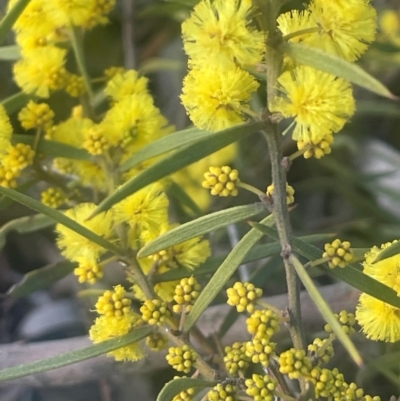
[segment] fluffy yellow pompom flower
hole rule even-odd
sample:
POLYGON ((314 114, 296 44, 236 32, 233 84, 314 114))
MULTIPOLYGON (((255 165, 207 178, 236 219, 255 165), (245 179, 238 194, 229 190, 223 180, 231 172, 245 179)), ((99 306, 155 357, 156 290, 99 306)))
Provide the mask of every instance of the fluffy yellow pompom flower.
POLYGON ((315 0, 309 4, 308 9, 311 13, 311 18, 314 24, 320 28, 319 32, 311 35, 307 40, 307 44, 320 48, 329 53, 335 54, 349 61, 354 61, 360 57, 366 50, 368 46, 375 38, 377 24, 376 11, 366 0, 355 0, 347 2, 342 0, 331 1, 315 0))
POLYGON ((50 1, 45 1, 44 10, 58 25, 65 26, 69 26, 70 24, 87 28, 91 28, 99 24, 104 24, 108 22, 106 15, 115 7, 115 0, 54 0, 50 1))
MULTIPOLYGON (((81 265, 83 260, 87 260, 88 263, 95 263, 99 256, 107 251, 100 246, 61 224, 57 224, 56 229, 58 235, 57 244, 64 256, 71 261, 78 261, 81 265)), ((113 233, 112 228, 113 228, 112 213, 109 211, 100 213, 89 220, 87 219, 95 209, 96 205, 92 203, 82 203, 73 208, 66 211, 66 216, 74 220, 88 229, 101 236, 107 239, 111 237, 113 233)))
MULTIPOLYGON (((133 312, 125 314, 122 316, 105 316, 105 315, 98 317, 90 329, 89 334, 91 340, 96 344, 107 340, 113 338, 127 334, 132 329, 141 325, 142 323, 141 319, 133 312)), ((137 342, 110 352, 106 355, 114 357, 116 361, 136 361, 145 357, 141 344, 137 342)))
POLYGON ((17 84, 25 93, 32 94, 45 98, 49 97, 50 91, 60 89, 65 85, 65 81, 66 71, 64 67, 65 62, 66 50, 51 46, 44 46, 29 52, 20 60, 14 66, 14 77, 17 84))
POLYGON ((106 87, 104 91, 109 96, 115 101, 119 101, 128 96, 135 94, 137 95, 142 94, 147 94, 147 90, 148 78, 144 77, 140 77, 137 71, 133 70, 129 70, 127 71, 123 71, 116 74, 111 78, 106 87))
POLYGON ((265 49, 265 37, 264 33, 250 26, 251 21, 250 17, 254 10, 251 0, 204 0, 196 5, 190 17, 182 25, 182 32, 185 50, 190 58, 190 66, 229 65, 235 62, 241 65, 253 65, 261 62, 265 49))
POLYGON ((149 142, 164 134, 163 128, 167 125, 167 120, 163 117, 158 108, 154 106, 152 98, 146 92, 139 92, 141 93, 125 96, 109 109, 102 123, 106 138, 112 146, 122 145, 125 147, 129 145, 134 145, 134 149, 130 149, 131 152, 136 151, 149 142))
POLYGON ((131 234, 136 240, 145 231, 150 231, 153 235, 158 232, 160 226, 167 224, 168 220, 168 213, 169 201, 161 184, 154 183, 131 195, 113 206, 114 214, 114 218, 116 223, 126 222, 133 231, 131 234))
POLYGON ((396 291, 398 296, 400 296, 400 254, 395 255, 380 261, 374 263, 374 261, 379 254, 385 249, 397 241, 393 241, 392 243, 383 244, 380 248, 374 247, 366 254, 365 258, 365 262, 363 263, 364 269, 364 273, 370 276, 393 289, 396 291))
POLYGON ((400 340, 400 309, 385 303, 367 294, 363 293, 360 297, 356 312, 356 318, 367 338, 377 341, 395 342, 400 340))
POLYGON ((7 151, 11 145, 10 141, 12 136, 13 130, 9 118, 3 105, 0 105, 0 156, 4 155, 7 151))
POLYGON ((199 69, 194 69, 185 77, 183 85, 183 93, 181 97, 182 102, 193 124, 199 128, 214 132, 228 128, 241 123, 245 120, 243 114, 248 105, 251 95, 259 86, 255 79, 248 73, 238 68, 226 69, 212 65, 199 69))
POLYGON ((319 48, 329 53, 334 54, 349 61, 354 61, 360 57, 368 48, 368 44, 374 40, 377 23, 376 20, 376 12, 368 1, 361 0, 347 1, 339 0, 333 1, 315 0, 311 2, 306 10, 302 11, 293 10, 283 14, 278 19, 278 26, 283 35, 294 34, 288 41, 296 43, 301 42, 310 46, 319 48), (311 30, 311 32, 295 35, 296 32, 301 31, 306 29, 311 30))
POLYGON ((275 98, 271 105, 271 111, 275 112, 279 112, 286 118, 294 117, 294 122, 293 139, 299 141, 305 141, 315 143, 319 142, 329 134, 338 132, 353 114, 355 110, 355 104, 350 84, 345 80, 307 66, 300 66, 291 71, 286 71, 278 78, 280 94, 275 98))
MULTIPOLYGON (((150 256, 149 259, 158 264, 158 268, 163 267, 172 268, 185 267, 188 269, 193 270, 206 260, 211 255, 211 251, 209 241, 204 239, 201 237, 195 237, 184 242, 173 246, 150 256)), ((178 225, 165 225, 159 229, 158 233, 145 232, 143 235, 143 239, 146 243, 169 231, 178 225)), ((146 274, 148 271, 144 270, 146 274)))

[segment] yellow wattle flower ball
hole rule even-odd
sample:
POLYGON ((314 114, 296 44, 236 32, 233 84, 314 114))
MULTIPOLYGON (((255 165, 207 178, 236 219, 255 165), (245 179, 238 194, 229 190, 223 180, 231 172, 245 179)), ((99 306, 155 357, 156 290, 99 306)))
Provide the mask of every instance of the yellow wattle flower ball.
POLYGON ((189 58, 189 65, 205 67, 210 65, 214 66, 219 65, 224 66, 236 63, 242 66, 247 65, 254 65, 261 62, 265 51, 266 35, 259 30, 255 29, 250 18, 255 10, 254 1, 226 0, 203 0, 198 3, 189 17, 182 25, 182 34, 185 50, 189 58))
POLYGON ((184 80, 181 98, 183 104, 189 117, 195 126, 208 131, 215 132, 237 125, 245 121, 245 112, 249 108, 249 104, 252 93, 256 91, 259 85, 257 82, 249 73, 234 66, 226 67, 222 67, 219 65, 207 65, 201 68, 195 68, 191 70, 184 80))
POLYGON ((340 131, 348 119, 355 113, 355 103, 350 83, 342 79, 308 66, 299 66, 292 70, 284 72, 278 79, 278 85, 279 93, 276 98, 272 100, 270 110, 279 113, 286 118, 294 118, 292 135, 294 140, 312 143, 318 143, 329 135, 340 131))

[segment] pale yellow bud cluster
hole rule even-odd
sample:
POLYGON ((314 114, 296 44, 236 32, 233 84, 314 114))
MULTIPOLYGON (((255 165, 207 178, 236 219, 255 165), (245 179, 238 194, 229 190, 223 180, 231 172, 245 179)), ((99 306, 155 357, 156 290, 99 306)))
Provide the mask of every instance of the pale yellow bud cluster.
POLYGON ((95 126, 88 129, 85 133, 85 141, 83 142, 83 146, 90 154, 95 155, 99 155, 104 153, 110 146, 109 142, 107 140, 104 136, 102 128, 98 126, 95 126))
POLYGON ((144 302, 140 309, 141 314, 142 312, 142 319, 147 322, 151 325, 160 325, 165 322, 166 319, 171 316, 167 303, 158 299, 149 300, 149 299, 144 302))
MULTIPOLYGON (((355 315, 352 313, 345 311, 347 310, 342 310, 338 314, 334 314, 335 317, 342 326, 342 327, 345 332, 345 333, 350 335, 355 333, 355 331, 354 327, 356 323, 355 315)), ((324 327, 324 330, 329 333, 332 333, 333 331, 330 325, 326 324, 324 327)))
POLYGON ((254 401, 273 401, 274 397, 273 393, 276 388, 277 384, 270 376, 266 375, 262 376, 263 375, 253 374, 251 379, 245 379, 246 392, 248 395, 254 397, 254 401))
POLYGON ((22 127, 26 130, 34 128, 40 128, 47 129, 51 127, 53 123, 54 112, 50 108, 50 106, 46 103, 36 103, 31 100, 20 112, 18 115, 18 119, 20 120, 22 127))
POLYGON ((198 297, 200 293, 201 286, 194 277, 189 277, 181 280, 179 284, 175 288, 175 293, 173 298, 177 305, 173 305, 173 311, 176 313, 182 313, 183 310, 188 313, 192 308, 195 301, 198 297))
POLYGON ((230 196, 235 196, 238 194, 237 185, 239 181, 239 174, 236 169, 232 169, 228 166, 224 166, 222 167, 210 167, 208 172, 204 173, 204 177, 205 179, 202 184, 203 188, 211 189, 211 195, 218 195, 223 197, 230 196))
POLYGON ((342 241, 336 238, 331 244, 327 243, 324 247, 325 251, 322 256, 324 258, 329 258, 328 266, 332 269, 338 266, 343 268, 350 262, 355 258, 350 248, 351 246, 350 242, 346 241, 342 241))
POLYGON ((95 304, 96 310, 99 314, 104 315, 108 317, 113 317, 111 316, 119 317, 130 312, 131 310, 131 300, 125 296, 126 290, 120 285, 115 286, 113 291, 109 290, 105 291, 103 295, 99 297, 97 303, 95 304))
POLYGON ((172 367, 178 371, 181 371, 185 373, 189 373, 193 364, 197 361, 198 354, 187 345, 180 347, 170 347, 166 358, 168 362, 172 367))
POLYGON ((307 159, 314 157, 318 159, 322 158, 325 155, 331 153, 331 146, 333 142, 333 134, 328 134, 317 142, 316 143, 304 141, 298 141, 297 146, 299 150, 306 148, 303 154, 304 158, 307 159))
MULTIPOLYGON (((294 201, 294 195, 295 191, 293 187, 287 184, 286 185, 286 201, 288 205, 293 203, 294 201)), ((266 192, 267 196, 272 197, 273 197, 275 191, 275 187, 274 184, 272 184, 268 186, 266 192)))
POLYGON ((41 199, 42 203, 48 206, 56 209, 66 203, 67 199, 67 197, 63 190, 59 188, 51 187, 41 193, 41 199))
POLYGON ((247 282, 244 283, 240 282, 236 282, 232 287, 227 289, 227 293, 228 299, 227 303, 232 306, 236 306, 237 311, 240 313, 246 311, 250 313, 253 313, 255 309, 255 301, 262 296, 262 289, 254 287, 254 284, 247 282))

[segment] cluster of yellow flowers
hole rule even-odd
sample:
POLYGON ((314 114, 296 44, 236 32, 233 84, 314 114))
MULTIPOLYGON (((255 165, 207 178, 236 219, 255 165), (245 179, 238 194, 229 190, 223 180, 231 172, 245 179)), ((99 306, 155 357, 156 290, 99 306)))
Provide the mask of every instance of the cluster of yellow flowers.
POLYGON ((255 65, 261 62, 265 51, 265 36, 263 32, 252 27, 251 15, 255 10, 251 1, 228 0, 204 0, 196 5, 190 17, 182 25, 182 33, 184 44, 184 48, 189 57, 189 65, 191 70, 184 80, 181 100, 192 121, 197 127, 211 131, 218 131, 241 123, 248 109, 251 95, 259 86, 254 77, 244 70, 245 67, 255 65))
MULTIPOLYGON (((14 76, 18 85, 27 93, 47 98, 51 91, 64 89, 72 96, 79 96, 87 90, 84 85, 82 76, 67 71, 65 66, 67 54, 66 45, 70 45, 72 38, 71 30, 78 27, 84 30, 91 29, 97 25, 108 23, 107 14, 115 7, 115 0, 88 0, 84 2, 68 1, 60 1, 32 0, 14 25, 14 29, 16 33, 16 40, 21 49, 22 59, 14 65, 14 76)), ((10 8, 15 4, 17 0, 13 0, 8 3, 10 8)))
MULTIPOLYGON (((304 149, 306 158, 314 155, 317 159, 330 152, 330 145, 333 140, 331 135, 341 130, 346 121, 352 116, 355 110, 354 100, 350 84, 344 80, 307 66, 296 66, 291 58, 285 57, 286 71, 278 78, 280 95, 271 103, 271 110, 280 113, 286 118, 294 118, 293 139, 297 140, 299 149, 304 149)), ((321 0, 312 0, 303 11, 294 10, 280 15, 278 19, 278 27, 284 38, 290 43, 299 43, 320 49, 351 62, 359 58, 366 50, 375 37, 376 25, 376 10, 369 4, 369 0, 339 1, 328 2, 321 0)))
MULTIPOLYGON (((367 294, 363 293, 360 297, 358 306, 356 310, 356 318, 366 336, 371 339, 377 341, 395 342, 400 341, 400 309, 379 300, 367 294)), ((400 254, 395 255, 381 261, 375 262, 380 253, 395 242, 382 244, 380 247, 373 247, 370 251, 366 253, 363 265, 363 272, 369 276, 391 288, 400 296, 400 282, 399 278, 400 268, 400 254)))
MULTIPOLYGON (((235 125, 256 114, 249 109, 250 95, 257 90, 258 84, 254 77, 245 71, 246 67, 256 67, 261 64, 266 51, 267 33, 254 27, 255 21, 251 18, 259 13, 252 1, 217 1, 203 0, 195 8, 189 19, 183 23, 182 30, 185 50, 189 57, 189 66, 191 70, 185 79, 181 99, 193 123, 200 128, 216 131, 235 125)), ((280 95, 270 101, 270 110, 295 121, 288 127, 293 129, 293 137, 306 158, 313 157, 319 158, 330 152, 330 146, 333 141, 332 134, 338 132, 356 110, 350 82, 307 66, 299 66, 285 54, 286 71, 278 79, 280 95)), ((321 0, 312 0, 304 11, 291 11, 278 16, 278 28, 286 41, 315 47, 349 61, 355 61, 366 49, 375 36, 376 24, 376 12, 367 0, 342 1, 328 2, 321 0)))

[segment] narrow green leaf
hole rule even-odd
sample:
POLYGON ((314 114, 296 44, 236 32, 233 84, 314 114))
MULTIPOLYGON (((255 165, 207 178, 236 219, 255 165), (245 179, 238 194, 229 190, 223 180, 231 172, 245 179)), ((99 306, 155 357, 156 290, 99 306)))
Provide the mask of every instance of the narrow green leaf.
POLYGON ((54 220, 48 216, 41 214, 26 216, 15 219, 10 221, 3 225, 0 229, 0 250, 3 248, 6 242, 6 238, 7 234, 11 231, 15 231, 21 234, 33 232, 49 227, 55 224, 54 220))
POLYGON ((165 384, 163 388, 157 397, 157 401, 172 401, 175 396, 181 392, 190 388, 207 388, 215 386, 218 383, 199 379, 189 378, 177 378, 165 384))
POLYGON ((63 278, 72 272, 76 266, 75 263, 68 261, 64 261, 52 264, 35 270, 28 273, 23 276, 22 280, 15 284, 7 291, 7 295, 14 297, 14 298, 27 296, 36 291, 48 288, 57 281, 63 278))
POLYGON ((379 95, 395 100, 397 97, 390 92, 384 85, 357 65, 349 62, 337 56, 325 52, 317 48, 307 46, 303 44, 293 43, 286 43, 282 50, 298 62, 342 78, 379 95))
POLYGON ((64 214, 52 208, 47 206, 36 200, 28 196, 11 189, 0 186, 0 193, 38 212, 48 216, 54 220, 81 235, 91 241, 117 254, 121 254, 121 250, 113 244, 75 221, 71 219, 64 214))
POLYGON ((400 253, 400 241, 396 241, 398 242, 395 242, 378 254, 379 255, 375 258, 374 263, 378 262, 396 255, 400 253))
POLYGON ((155 57, 146 60, 140 67, 139 72, 144 75, 149 74, 160 71, 177 71, 186 69, 186 63, 173 59, 163 58, 159 57, 155 57))
POLYGON ((127 346, 132 343, 137 342, 151 334, 154 330, 152 327, 147 326, 134 329, 129 333, 123 336, 114 338, 103 342, 70 352, 61 354, 50 358, 5 369, 0 371, 0 381, 5 381, 38 373, 55 369, 100 356, 117 349, 127 346))
MULTIPOLYGON (((225 255, 217 256, 209 259, 198 268, 193 271, 190 271, 186 269, 173 269, 169 271, 153 277, 153 282, 155 283, 178 280, 192 275, 198 277, 214 273, 221 264, 227 257, 229 255, 225 255)), ((243 264, 255 261, 281 253, 281 247, 278 241, 276 241, 271 243, 259 245, 255 245, 246 256, 242 262, 243 264)), ((315 242, 324 241, 332 238, 332 234, 316 234, 300 237, 300 238, 307 242, 315 242)))
POLYGON ((265 126, 265 122, 259 121, 242 124, 210 135, 208 135, 204 138, 169 155, 151 166, 135 177, 130 180, 101 202, 93 214, 93 216, 102 211, 108 210, 111 206, 144 187, 165 177, 227 146, 234 142, 247 137, 265 126))
POLYGON ((317 308, 326 321, 326 322, 330 324, 331 328, 357 365, 362 367, 363 360, 354 344, 349 337, 344 331, 341 325, 335 317, 329 306, 318 290, 304 267, 296 257, 293 254, 290 258, 291 262, 308 293, 317 308))
POLYGON ((152 142, 138 151, 125 161, 119 168, 121 172, 124 172, 147 160, 176 149, 183 146, 186 146, 201 139, 214 136, 215 134, 193 127, 191 128, 173 133, 152 142))
MULTIPOLYGON (((378 299, 395 307, 400 308, 400 298, 393 289, 375 280, 358 269, 354 266, 348 265, 344 268, 339 268, 331 269, 325 265, 317 266, 317 268, 325 273, 335 276, 338 279, 347 283, 353 287, 378 299)), ((292 245, 294 250, 304 257, 311 261, 319 259, 322 255, 322 251, 313 245, 302 240, 300 238, 292 237, 292 245)), ((267 226, 261 227, 256 223, 251 224, 271 238, 277 240, 278 238, 278 234, 276 230, 267 226)))
MULTIPOLYGON (((92 160, 92 156, 84 149, 80 149, 70 145, 65 144, 60 142, 49 140, 41 139, 38 144, 37 150, 44 153, 54 157, 62 157, 71 159, 82 160, 89 161, 87 160, 92 160)), ((15 134, 12 138, 12 143, 22 143, 26 144, 33 145, 35 140, 35 137, 31 135, 15 134)))
POLYGON ((15 45, 12 45, 8 46, 0 47, 0 60, 10 61, 14 61, 19 59, 21 58, 21 54, 19 46, 15 45))
MULTIPOLYGON (((12 205, 14 202, 14 200, 6 196, 2 195, 0 197, 0 211, 5 209, 12 205)), ((29 188, 37 183, 37 180, 31 180, 29 181, 24 183, 18 186, 15 190, 22 193, 26 192, 29 188)))
POLYGON ((209 214, 196 219, 176 227, 148 243, 138 252, 138 257, 141 258, 151 255, 174 245, 179 244, 192 238, 200 236, 220 228, 225 227, 230 224, 233 224, 246 219, 266 210, 266 206, 260 203, 234 207, 209 214))
MULTIPOLYGON (((184 324, 183 331, 186 332, 192 327, 204 311, 220 292, 225 284, 243 262, 246 256, 256 243, 259 241, 263 234, 257 230, 252 229, 247 233, 246 233, 229 254, 209 281, 206 286, 200 294, 199 298, 197 299, 184 324)), ((272 214, 263 219, 261 223, 270 226, 274 224, 274 218, 272 214)))
POLYGON ((33 97, 24 93, 25 92, 19 92, 1 101, 1 103, 4 107, 6 111, 9 115, 19 110, 27 104, 29 100, 31 100, 33 97))
POLYGON ((22 13, 27 5, 29 4, 30 0, 18 0, 1 21, 0 24, 0 45, 4 41, 7 35, 11 30, 14 24, 19 17, 22 13))

